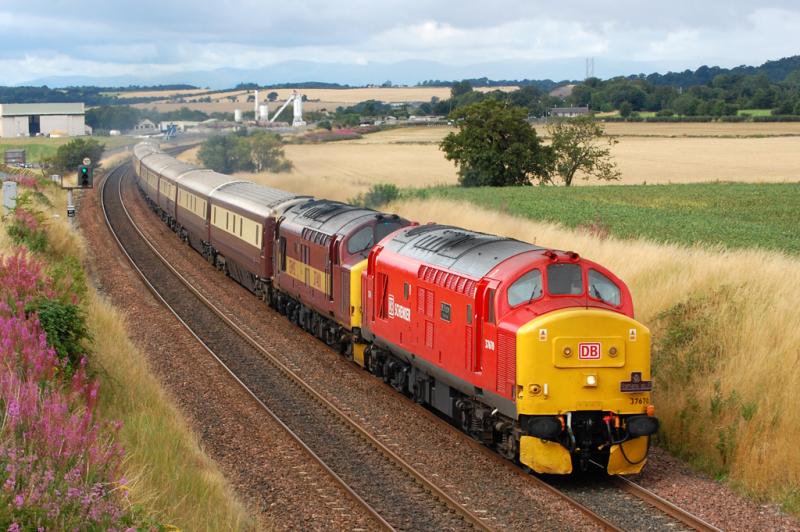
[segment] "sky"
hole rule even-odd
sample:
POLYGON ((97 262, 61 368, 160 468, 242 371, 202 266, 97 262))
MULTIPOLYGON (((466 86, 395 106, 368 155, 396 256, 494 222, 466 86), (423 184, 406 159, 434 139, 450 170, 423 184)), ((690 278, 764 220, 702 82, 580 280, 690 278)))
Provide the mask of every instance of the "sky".
POLYGON ((429 78, 452 79, 459 77, 583 79, 586 57, 595 57, 595 74, 600 77, 698 68, 702 65, 730 67, 800 54, 800 2, 793 0, 729 0, 617 1, 563 0, 559 2, 532 0, 446 0, 434 2, 415 0, 295 0, 288 2, 245 0, 0 0, 0 85, 15 85, 33 81, 57 83, 78 79, 139 82, 182 81, 224 86, 229 78, 266 83, 312 80, 357 84, 382 82, 415 83, 429 78))

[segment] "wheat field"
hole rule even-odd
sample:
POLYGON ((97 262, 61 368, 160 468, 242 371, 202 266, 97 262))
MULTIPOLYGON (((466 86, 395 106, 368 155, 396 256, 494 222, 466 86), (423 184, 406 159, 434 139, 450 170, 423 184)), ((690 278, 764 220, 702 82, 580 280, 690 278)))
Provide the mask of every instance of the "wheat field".
MULTIPOLYGON (((237 176, 295 192, 345 200, 364 192, 376 183, 393 183, 400 187, 420 187, 457 183, 456 167, 445 159, 437 144, 453 128, 443 127, 414 127, 393 129, 365 135, 362 139, 315 144, 285 145, 285 154, 295 167, 290 173, 237 174, 237 176)), ((786 136, 740 138, 711 138, 692 136, 668 137, 622 136, 611 151, 622 173, 621 184, 655 184, 724 181, 749 182, 800 182, 800 137, 786 136)), ((183 155, 183 159, 195 162, 196 149, 183 155)), ((601 184, 596 181, 575 180, 576 185, 601 184)))
MULTIPOLYGON (((429 102, 433 97, 445 99, 450 97, 450 87, 369 87, 365 88, 321 89, 310 88, 297 90, 309 99, 303 105, 305 111, 333 110, 341 106, 350 106, 366 100, 376 100, 388 103, 429 102)), ((207 91, 172 91, 175 96, 181 96, 185 103, 173 103, 166 99, 170 94, 165 94, 165 101, 135 104, 134 107, 150 109, 154 108, 160 112, 168 112, 187 107, 208 113, 215 112, 232 112, 236 109, 248 111, 253 109, 255 102, 247 102, 247 97, 253 93, 247 90, 234 90, 213 94, 199 94, 207 91), (201 102, 197 100, 207 97, 211 98, 211 102, 201 102), (227 100, 235 97, 235 101, 227 100)), ((271 88, 259 90, 259 103, 268 103, 271 112, 276 111, 295 89, 287 88, 271 88), (266 102, 267 94, 274 91, 278 94, 277 101, 266 102)), ((517 86, 501 86, 497 87, 477 87, 475 91, 486 92, 497 90, 508 92, 516 90, 517 86)), ((161 93, 153 92, 120 93, 120 97, 147 96, 161 93)))

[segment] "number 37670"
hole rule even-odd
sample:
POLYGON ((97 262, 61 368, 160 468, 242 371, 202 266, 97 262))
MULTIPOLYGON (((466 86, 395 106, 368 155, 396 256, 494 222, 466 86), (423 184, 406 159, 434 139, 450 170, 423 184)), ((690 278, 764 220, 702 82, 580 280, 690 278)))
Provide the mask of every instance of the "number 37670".
POLYGON ((649 396, 644 396, 640 397, 629 397, 630 405, 645 405, 649 404, 649 396))

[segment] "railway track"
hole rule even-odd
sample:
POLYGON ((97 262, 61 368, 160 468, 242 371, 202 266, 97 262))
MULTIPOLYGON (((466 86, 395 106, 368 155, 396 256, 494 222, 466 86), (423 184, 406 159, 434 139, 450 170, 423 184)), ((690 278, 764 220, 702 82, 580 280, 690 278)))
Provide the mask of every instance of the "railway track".
POLYGON ((307 452, 310 460, 317 462, 336 483, 383 528, 393 530, 439 529, 444 530, 493 530, 491 524, 456 501, 307 384, 296 372, 282 363, 229 318, 167 263, 136 226, 126 209, 121 194, 121 182, 132 170, 130 164, 123 164, 112 171, 102 184, 100 195, 102 207, 107 224, 123 252, 150 289, 263 409, 281 425, 307 452))
MULTIPOLYGON (((406 529, 427 528, 491 530, 491 524, 454 500, 365 429, 311 387, 291 368, 285 365, 199 291, 164 259, 138 228, 125 207, 121 191, 122 179, 132 170, 128 164, 114 170, 102 186, 101 201, 106 220, 119 245, 148 286, 259 405, 287 431, 342 490, 382 527, 388 529, 406 529), (321 416, 309 410, 326 411, 338 420, 339 428, 316 426, 321 416), (252 377, 269 364, 276 375, 252 377), (293 384, 306 398, 296 398, 285 392, 293 384), (343 448, 346 456, 328 456, 331 447, 343 448), (191 299, 205 309, 202 313, 192 311, 191 299), (209 315, 213 315, 219 327, 209 326, 209 315), (296 415, 310 401, 317 404, 296 415), (375 476, 392 472, 376 482, 375 476), (365 451, 364 442, 376 452, 365 451), (285 395, 275 397, 277 388, 285 395), (340 427, 346 427, 350 435, 343 433, 340 427), (279 402, 278 409, 269 403, 279 402), (226 334, 237 338, 226 340, 226 334), (357 469, 368 473, 359 475, 357 469)), ((644 529, 634 521, 616 519, 600 504, 578 502, 582 498, 557 487, 512 465, 481 445, 470 441, 502 465, 562 499, 601 529, 610 530, 644 529)), ((624 491, 669 517, 665 520, 656 520, 647 530, 670 529, 719 530, 626 479, 614 477, 608 481, 616 492, 624 491)), ((426 410, 420 409, 450 430, 457 431, 426 410)))

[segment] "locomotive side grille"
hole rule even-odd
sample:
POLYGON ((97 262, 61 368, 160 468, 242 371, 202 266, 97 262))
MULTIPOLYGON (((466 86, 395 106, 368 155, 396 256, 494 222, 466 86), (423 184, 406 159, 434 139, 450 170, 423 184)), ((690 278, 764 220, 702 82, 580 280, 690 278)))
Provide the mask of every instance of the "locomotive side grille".
POLYGON ((476 282, 472 280, 454 273, 424 265, 419 268, 418 274, 418 278, 425 281, 451 290, 455 292, 465 294, 474 297, 476 288, 476 282))
POLYGON ((516 347, 516 337, 501 331, 498 332, 497 353, 497 389, 499 392, 507 395, 513 392, 516 379, 516 359, 515 355, 516 347))
POLYGON ((425 345, 429 348, 433 348, 434 344, 434 326, 432 321, 425 320, 425 345))

